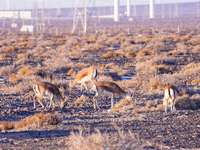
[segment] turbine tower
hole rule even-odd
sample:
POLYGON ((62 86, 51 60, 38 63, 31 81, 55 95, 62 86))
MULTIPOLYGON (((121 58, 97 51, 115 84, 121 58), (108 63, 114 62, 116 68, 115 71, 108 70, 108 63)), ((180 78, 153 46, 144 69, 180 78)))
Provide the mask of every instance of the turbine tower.
POLYGON ((130 16, 130 9, 131 1, 129 0, 127 0, 127 16, 130 16))
POLYGON ((76 0, 75 10, 74 11, 74 15, 73 26, 72 33, 74 33, 79 21, 80 20, 84 30, 84 33, 88 32, 87 31, 88 19, 91 14, 88 9, 87 9, 90 4, 92 5, 93 3, 93 6, 95 2, 94 1, 96 0, 76 0))
POLYGON ((149 15, 150 19, 154 19, 155 16, 154 11, 154 0, 150 0, 149 9, 150 13, 149 11, 150 17, 149 15))
POLYGON ((118 0, 114 0, 114 21, 118 22, 119 21, 120 21, 119 13, 120 11, 120 1, 118 0))

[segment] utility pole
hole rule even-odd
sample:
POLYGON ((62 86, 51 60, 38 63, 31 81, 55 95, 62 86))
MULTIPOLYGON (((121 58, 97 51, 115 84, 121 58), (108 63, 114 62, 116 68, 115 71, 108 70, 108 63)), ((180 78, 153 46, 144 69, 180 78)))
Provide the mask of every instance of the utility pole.
POLYGON ((169 2, 169 18, 171 18, 171 4, 169 2))
POLYGON ((199 17, 199 0, 197 3, 197 17, 199 17))
POLYGON ((10 10, 10 0, 6 0, 6 10, 10 10))
POLYGON ((176 18, 177 17, 178 18, 179 17, 178 10, 178 3, 176 1, 175 6, 175 12, 174 17, 176 18))
POLYGON ((134 4, 133 8, 134 6, 133 11, 133 16, 136 16, 137 15, 136 4, 136 0, 134 0, 134 4))
POLYGON ((164 12, 164 4, 162 4, 162 19, 165 17, 164 12))
POLYGON ((75 7, 74 14, 73 26, 72 33, 74 33, 78 24, 79 20, 80 20, 83 27, 84 33, 88 32, 87 31, 88 21, 89 15, 91 15, 88 9, 89 4, 92 4, 92 1, 94 5, 94 0, 77 0, 76 3, 75 7))

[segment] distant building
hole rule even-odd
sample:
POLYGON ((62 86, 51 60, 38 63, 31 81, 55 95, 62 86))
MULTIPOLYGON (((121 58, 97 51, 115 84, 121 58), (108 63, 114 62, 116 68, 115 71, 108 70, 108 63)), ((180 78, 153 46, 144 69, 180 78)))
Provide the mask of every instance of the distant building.
POLYGON ((13 28, 17 28, 17 23, 12 23, 11 26, 13 28))
POLYGON ((31 11, 20 11, 20 13, 19 18, 22 19, 31 19, 31 11))
POLYGON ((8 10, 10 11, 0 11, 0 19, 31 19, 32 17, 32 12, 30 11, 12 11, 8 10))
POLYGON ((30 32, 31 33, 35 31, 35 27, 32 25, 23 25, 20 30, 22 32, 30 32))
POLYGON ((18 19, 18 11, 0 11, 0 19, 12 19, 10 18, 18 19))

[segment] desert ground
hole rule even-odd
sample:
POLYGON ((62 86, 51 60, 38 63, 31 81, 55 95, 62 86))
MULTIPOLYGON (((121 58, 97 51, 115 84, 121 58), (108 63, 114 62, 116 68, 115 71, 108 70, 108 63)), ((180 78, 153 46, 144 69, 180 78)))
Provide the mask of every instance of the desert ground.
MULTIPOLYGON (((200 80, 199 76, 200 72, 200 30, 199 18, 192 17, 188 18, 172 18, 148 20, 136 19, 132 22, 122 21, 118 23, 108 20, 97 21, 95 25, 91 22, 86 33, 81 33, 81 27, 78 27, 75 33, 71 33, 72 27, 72 21, 68 20, 51 20, 51 24, 47 25, 44 32, 24 33, 19 32, 19 29, 3 28, 0 29, 0 121, 1 126, 0 139, 0 149, 69 149, 78 150, 83 149, 87 150, 100 149, 110 150, 121 149, 196 149, 200 148, 200 80), (111 102, 109 97, 103 97, 99 100, 100 110, 95 111, 93 105, 94 92, 91 83, 87 83, 89 91, 85 90, 81 91, 80 83, 70 89, 69 84, 75 77, 77 72, 93 65, 98 71, 97 81, 111 81, 117 83, 125 92, 129 88, 134 96, 132 100, 127 100, 120 97, 115 98, 115 105, 111 109, 111 102), (45 81, 50 82, 58 86, 68 105, 61 111, 57 100, 55 110, 52 109, 44 110, 38 102, 36 110, 33 107, 34 92, 32 88, 34 83, 39 81, 45 81), (170 110, 166 113, 162 105, 164 94, 164 88, 170 84, 176 85, 180 92, 176 105, 177 111, 171 112, 170 110)), ((42 101, 45 105, 49 106, 49 97, 44 97, 42 101)))

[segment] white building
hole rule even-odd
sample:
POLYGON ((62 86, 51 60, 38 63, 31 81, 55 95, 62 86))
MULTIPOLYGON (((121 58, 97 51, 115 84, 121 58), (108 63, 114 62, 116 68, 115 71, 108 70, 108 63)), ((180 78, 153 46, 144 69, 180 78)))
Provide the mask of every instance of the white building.
POLYGON ((12 18, 17 19, 31 19, 32 15, 31 11, 0 11, 0 19, 14 19, 12 18))
POLYGON ((22 19, 31 19, 31 11, 20 11, 20 13, 19 18, 22 19))
POLYGON ((0 19, 12 19, 10 18, 18 19, 18 11, 0 11, 0 19))
POLYGON ((35 29, 33 25, 23 25, 20 30, 22 32, 30 32, 31 33, 35 31, 35 29))

